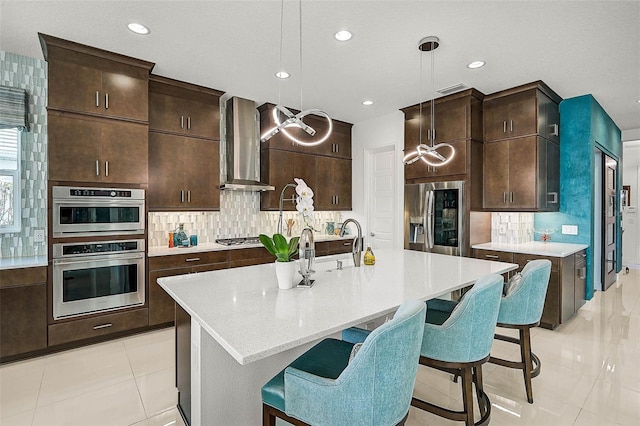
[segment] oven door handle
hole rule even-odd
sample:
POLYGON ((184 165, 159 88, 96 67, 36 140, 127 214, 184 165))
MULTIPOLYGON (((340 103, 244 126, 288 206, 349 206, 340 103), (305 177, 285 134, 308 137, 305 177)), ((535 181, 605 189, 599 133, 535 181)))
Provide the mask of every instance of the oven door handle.
POLYGON ((71 259, 54 259, 53 262, 54 265, 73 265, 75 264, 86 263, 90 261, 104 261, 123 260, 144 259, 144 253, 140 252, 139 253, 131 254, 114 255, 112 254, 104 255, 101 257, 98 255, 78 257, 71 259))

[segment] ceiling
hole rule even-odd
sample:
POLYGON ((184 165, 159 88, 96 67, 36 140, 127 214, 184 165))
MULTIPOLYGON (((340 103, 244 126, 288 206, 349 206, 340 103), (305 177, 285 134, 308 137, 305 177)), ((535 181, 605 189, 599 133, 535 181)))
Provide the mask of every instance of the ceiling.
POLYGON ((541 79, 565 99, 591 93, 622 130, 640 129, 640 1, 401 1, 302 0, 302 74, 300 68, 298 1, 288 0, 284 4, 282 65, 292 76, 283 82, 275 78, 280 56, 280 0, 175 1, 111 0, 59 1, 0 1, 0 50, 39 58, 43 57, 36 34, 40 32, 156 63, 153 73, 213 88, 261 102, 279 102, 293 108, 320 108, 339 120, 355 123, 375 118, 432 97, 429 54, 417 51, 418 40, 430 35, 439 36, 441 44, 434 54, 434 89, 462 83, 486 94, 541 79), (142 22, 152 30, 148 36, 136 35, 125 28, 130 21, 142 22), (345 27, 355 34, 349 42, 337 42, 332 35, 345 27), (478 58, 488 63, 482 68, 470 71, 465 65, 478 58), (373 106, 362 106, 364 99, 374 100, 373 106), (420 76, 421 58, 425 72, 420 76))

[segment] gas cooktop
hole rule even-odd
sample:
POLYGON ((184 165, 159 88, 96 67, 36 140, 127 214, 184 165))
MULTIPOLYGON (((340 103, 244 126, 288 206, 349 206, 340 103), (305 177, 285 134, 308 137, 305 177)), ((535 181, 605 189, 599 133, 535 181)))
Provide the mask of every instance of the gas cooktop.
POLYGON ((216 243, 227 246, 235 245, 252 244, 256 244, 260 243, 259 237, 237 237, 239 238, 217 239, 215 241, 216 243))

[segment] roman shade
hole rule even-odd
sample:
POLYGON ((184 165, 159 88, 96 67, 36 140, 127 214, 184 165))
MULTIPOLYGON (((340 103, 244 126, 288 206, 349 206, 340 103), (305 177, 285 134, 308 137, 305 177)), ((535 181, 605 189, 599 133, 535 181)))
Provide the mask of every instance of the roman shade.
POLYGON ((28 130, 27 111, 28 111, 27 104, 28 95, 24 89, 2 86, 0 86, 0 129, 12 128, 16 128, 24 130, 28 130))

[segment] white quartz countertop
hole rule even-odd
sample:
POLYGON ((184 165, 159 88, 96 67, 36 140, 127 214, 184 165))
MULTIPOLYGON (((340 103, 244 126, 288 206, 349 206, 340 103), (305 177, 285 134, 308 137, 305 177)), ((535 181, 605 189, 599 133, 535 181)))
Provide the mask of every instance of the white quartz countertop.
POLYGON ((278 290, 274 264, 259 265, 157 279, 160 285, 178 303, 239 363, 244 365, 321 338, 355 325, 369 321, 395 311, 404 301, 412 299, 427 300, 471 284, 480 277, 492 273, 498 274, 518 268, 515 264, 397 249, 375 249, 376 262, 374 266, 354 267, 350 254, 338 255, 317 258, 315 264, 314 287, 278 290), (344 269, 336 270, 336 257, 343 260, 344 269))
POLYGON ((0 259, 0 270, 7 269, 13 269, 33 267, 48 266, 47 256, 31 256, 29 257, 1 258, 0 259))
MULTIPOLYGON (((258 247, 262 247, 262 243, 231 245, 230 246, 214 243, 203 243, 196 246, 184 247, 178 247, 170 248, 167 246, 154 246, 148 248, 148 256, 150 257, 183 254, 204 252, 209 251, 220 251, 258 247)), ((344 237, 327 235, 325 234, 314 234, 314 241, 318 242, 344 240, 353 240, 354 235, 345 235, 344 237)))
POLYGON ((486 243, 473 245, 472 248, 479 249, 529 254, 556 257, 565 257, 585 249, 588 248, 588 245, 580 244, 565 243, 549 242, 534 241, 525 243, 517 244, 486 243))

